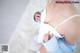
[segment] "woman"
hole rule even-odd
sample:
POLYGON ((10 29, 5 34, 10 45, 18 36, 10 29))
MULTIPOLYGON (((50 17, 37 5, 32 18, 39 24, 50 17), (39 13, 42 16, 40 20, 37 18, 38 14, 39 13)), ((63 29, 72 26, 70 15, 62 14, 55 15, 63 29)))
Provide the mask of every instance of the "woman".
POLYGON ((56 33, 53 32, 54 33, 50 33, 50 30, 48 33, 44 34, 43 41, 42 45, 39 50, 40 52, 41 53, 73 53, 75 51, 76 43, 75 45, 77 37, 79 37, 80 33, 80 27, 79 29, 80 25, 80 16, 75 14, 77 13, 76 12, 74 6, 73 8, 73 3, 64 3, 65 4, 61 3, 56 3, 56 1, 62 1, 60 2, 66 1, 70 1, 71 2, 71 0, 49 0, 50 3, 47 5, 46 10, 46 19, 43 21, 48 25, 44 25, 46 26, 44 27, 49 26, 51 30, 51 28, 55 29, 55 31, 58 31, 56 32, 60 34, 58 34, 59 36, 56 36, 56 33), (59 37, 60 35, 62 37, 59 37))

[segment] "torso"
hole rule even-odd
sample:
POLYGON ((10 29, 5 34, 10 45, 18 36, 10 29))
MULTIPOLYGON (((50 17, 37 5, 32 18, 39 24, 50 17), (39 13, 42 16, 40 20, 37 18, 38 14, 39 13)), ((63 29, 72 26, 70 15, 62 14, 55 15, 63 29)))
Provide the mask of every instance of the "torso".
MULTIPOLYGON (((64 4, 66 5, 60 4, 61 5, 57 4, 56 3, 56 7, 55 5, 54 7, 52 3, 51 5, 47 7, 47 19, 46 19, 49 24, 54 27, 56 27, 54 26, 60 23, 60 22, 66 19, 75 14, 75 9, 70 5, 64 4)), ((58 27, 57 30, 59 33, 63 34, 67 42, 71 43, 69 44, 74 44, 75 40, 75 35, 69 33, 73 32, 71 33, 75 32, 75 27, 71 27, 71 26, 75 26, 75 24, 72 20, 72 22, 67 22, 67 25, 65 22, 65 24, 58 27), (68 25, 70 26, 67 26, 68 25), (72 30, 73 30, 73 31, 72 32, 72 30)))

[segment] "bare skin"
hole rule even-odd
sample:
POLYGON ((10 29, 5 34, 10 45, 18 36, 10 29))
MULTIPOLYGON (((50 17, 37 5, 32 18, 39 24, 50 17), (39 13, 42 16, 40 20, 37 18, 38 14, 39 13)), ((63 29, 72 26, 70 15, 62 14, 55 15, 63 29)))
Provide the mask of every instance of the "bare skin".
POLYGON ((47 51, 43 45, 39 50, 40 52, 41 53, 47 53, 47 51))
MULTIPOLYGON (((71 6, 71 4, 64 4, 64 5, 62 4, 59 5, 59 4, 56 4, 55 6, 51 6, 51 8, 49 7, 49 8, 47 7, 47 19, 48 21, 47 22, 49 22, 50 25, 54 27, 57 26, 60 22, 64 21, 66 19, 70 18, 71 16, 75 15, 75 9, 73 8, 73 6, 71 6), (55 6, 56 6, 56 7, 55 6), (55 7, 55 8, 54 7, 55 7)), ((74 44, 75 43, 75 36, 78 34, 76 33, 77 30, 76 30, 78 27, 74 21, 74 18, 70 20, 64 24, 63 24, 57 27, 57 30, 60 34, 63 34, 67 42, 69 42, 70 44, 74 44)), ((75 17, 76 19, 78 19, 77 17, 75 17)), ((53 5, 53 4, 52 4, 53 5)))
MULTIPOLYGON (((48 22, 48 24, 50 24, 51 26, 55 27, 55 25, 58 25, 62 21, 72 16, 75 15, 75 12, 76 12, 75 9, 71 4, 56 4, 56 3, 52 3, 52 4, 50 4, 50 6, 47 6, 47 17, 46 19, 45 22, 48 22)), ((69 44, 75 44, 76 42, 77 37, 80 35, 80 28, 79 27, 80 27, 80 17, 75 17, 67 22, 57 27, 56 30, 61 34, 63 34, 67 43, 68 42, 69 44)), ((48 40, 48 37, 50 34, 48 33, 46 38, 44 38, 45 41, 48 40)), ((39 49, 43 49, 42 51, 46 51, 45 47, 39 49), (44 48, 44 49, 43 48, 44 48)), ((61 1, 64 1, 64 0, 61 0, 61 1)), ((47 53, 47 52, 44 52, 47 53)), ((45 34, 46 35, 46 34, 45 34)), ((41 51, 41 50, 40 50, 41 51)))

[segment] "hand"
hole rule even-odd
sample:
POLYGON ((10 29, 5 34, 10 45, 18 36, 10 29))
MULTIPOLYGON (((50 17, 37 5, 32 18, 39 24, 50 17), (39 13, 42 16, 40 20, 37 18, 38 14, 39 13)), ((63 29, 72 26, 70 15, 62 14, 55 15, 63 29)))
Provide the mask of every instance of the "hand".
POLYGON ((51 38, 53 35, 50 31, 44 35, 43 40, 45 42, 46 42, 51 39, 51 38))

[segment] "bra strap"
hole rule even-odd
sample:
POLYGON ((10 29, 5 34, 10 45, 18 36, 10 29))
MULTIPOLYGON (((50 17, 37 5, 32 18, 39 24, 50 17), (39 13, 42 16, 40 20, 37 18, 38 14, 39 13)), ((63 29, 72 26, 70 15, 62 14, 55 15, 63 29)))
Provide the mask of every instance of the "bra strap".
POLYGON ((56 28, 61 25, 68 21, 77 16, 80 16, 80 15, 75 15, 71 16, 63 21, 59 23, 60 24, 53 26, 56 28))

